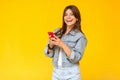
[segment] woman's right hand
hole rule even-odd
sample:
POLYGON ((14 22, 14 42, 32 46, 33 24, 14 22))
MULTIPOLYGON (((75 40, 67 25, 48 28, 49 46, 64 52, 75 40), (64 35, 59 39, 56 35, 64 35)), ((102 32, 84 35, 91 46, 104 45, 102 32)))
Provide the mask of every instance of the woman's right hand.
POLYGON ((50 48, 53 48, 54 44, 54 38, 50 36, 49 37, 49 44, 50 48))

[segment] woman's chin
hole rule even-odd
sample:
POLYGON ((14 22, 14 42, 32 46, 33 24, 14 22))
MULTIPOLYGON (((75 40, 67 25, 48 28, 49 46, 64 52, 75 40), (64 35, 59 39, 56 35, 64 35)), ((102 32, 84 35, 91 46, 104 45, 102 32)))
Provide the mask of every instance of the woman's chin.
POLYGON ((67 24, 68 28, 69 27, 73 26, 73 24, 67 24))

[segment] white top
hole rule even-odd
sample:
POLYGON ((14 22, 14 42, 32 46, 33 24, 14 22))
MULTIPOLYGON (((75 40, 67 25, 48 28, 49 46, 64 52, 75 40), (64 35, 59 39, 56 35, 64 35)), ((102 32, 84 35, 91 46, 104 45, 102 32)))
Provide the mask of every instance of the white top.
POLYGON ((62 67, 62 51, 61 50, 63 49, 60 48, 58 60, 58 67, 62 67))

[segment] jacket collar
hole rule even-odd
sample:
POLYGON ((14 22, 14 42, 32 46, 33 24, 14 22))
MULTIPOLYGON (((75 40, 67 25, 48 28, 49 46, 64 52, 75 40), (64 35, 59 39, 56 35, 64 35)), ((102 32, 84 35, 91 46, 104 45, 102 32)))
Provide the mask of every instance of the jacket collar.
POLYGON ((69 33, 74 36, 75 35, 77 31, 80 31, 76 29, 77 30, 71 30, 69 33))

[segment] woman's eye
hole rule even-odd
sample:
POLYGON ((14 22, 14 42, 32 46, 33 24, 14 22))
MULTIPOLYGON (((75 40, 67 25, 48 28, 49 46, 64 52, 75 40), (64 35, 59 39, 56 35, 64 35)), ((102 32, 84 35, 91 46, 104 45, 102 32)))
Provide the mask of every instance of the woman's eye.
POLYGON ((67 14, 63 15, 66 16, 67 16, 67 14))
POLYGON ((74 14, 72 13, 70 14, 64 14, 64 16, 69 16, 67 15, 71 16, 74 16, 74 14))

